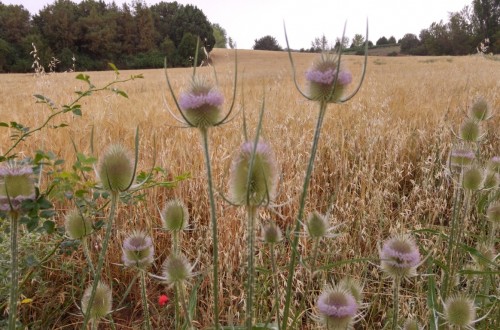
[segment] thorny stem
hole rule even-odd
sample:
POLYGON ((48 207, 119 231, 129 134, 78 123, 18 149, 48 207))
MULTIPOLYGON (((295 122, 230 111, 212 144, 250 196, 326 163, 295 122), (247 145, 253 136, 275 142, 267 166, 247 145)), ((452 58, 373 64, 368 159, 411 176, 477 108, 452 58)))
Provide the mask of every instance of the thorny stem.
POLYGON ((145 327, 147 330, 151 330, 150 318, 149 313, 149 309, 146 291, 145 272, 144 270, 140 270, 141 286, 141 292, 143 303, 143 309, 144 317, 145 327))
POLYGON ((252 328, 253 304, 253 300, 255 280, 254 258, 255 234, 255 225, 256 207, 248 205, 247 208, 247 243, 248 247, 247 266, 247 286, 246 309, 246 329, 251 330, 252 328))
POLYGON ((275 252, 274 244, 273 242, 270 246, 270 253, 272 272, 272 277, 275 294, 275 300, 276 318, 276 322, 279 330, 281 329, 280 318, 280 310, 279 305, 280 301, 279 299, 278 276, 276 263, 275 252))
POLYGON ((102 249, 99 255, 97 269, 93 281, 92 289, 91 294, 89 298, 87 311, 82 311, 85 315, 83 323, 82 330, 85 330, 88 323, 90 319, 90 315, 91 307, 93 303, 98 283, 100 280, 105 257, 111 235, 113 223, 115 215, 118 202, 119 192, 112 192, 111 197, 111 205, 110 214, 106 226, 106 230, 105 237, 103 241, 102 249))
POLYGON ((18 290, 18 248, 18 225, 19 217, 18 212, 12 211, 10 215, 11 224, 10 228, 11 244, 11 281, 10 296, 9 315, 8 330, 16 330, 17 312, 18 290))
POLYGON ((92 276, 95 276, 95 270, 89 250, 88 246, 87 237, 83 237, 82 242, 82 246, 84 254, 90 269, 91 269, 92 276))
POLYGON ((282 329, 285 330, 288 322, 288 317, 291 300, 291 296, 294 273, 297 262, 299 234, 298 234, 303 218, 305 208, 305 204, 309 185, 313 169, 315 156, 317 149, 324 117, 327 107, 327 103, 323 101, 320 104, 320 109, 316 126, 310 157, 305 177, 300 201, 298 214, 292 234, 294 236, 291 247, 291 257, 289 265, 286 291, 285 304, 283 314, 283 322, 282 329))
POLYGON ((394 330, 398 329, 398 324, 399 304, 399 297, 400 283, 401 279, 398 275, 394 280, 393 287, 393 310, 392 329, 394 330))
POLYGON ((192 323, 191 320, 187 306, 185 298, 184 288, 184 284, 182 282, 178 282, 177 285, 176 285, 179 296, 180 303, 184 311, 186 319, 187 325, 187 329, 193 329, 192 323))
POLYGON ((202 127, 200 130, 202 136, 206 167, 207 172, 208 188, 210 207, 210 211, 212 228, 213 250, 213 290, 214 312, 214 322, 215 330, 219 330, 219 303, 218 296, 219 292, 218 277, 218 233, 217 226, 216 209, 213 188, 213 183, 211 169, 210 155, 209 153, 207 128, 202 127))
POLYGON ((451 283, 452 278, 451 276, 452 260, 454 253, 453 251, 455 247, 456 239, 456 233, 458 224, 459 212, 459 206, 458 208, 459 201, 460 189, 456 186, 454 194, 453 209, 451 223, 451 230, 449 235, 448 244, 449 247, 446 255, 447 269, 444 276, 442 295, 443 300, 447 298, 449 291, 449 287, 451 283))

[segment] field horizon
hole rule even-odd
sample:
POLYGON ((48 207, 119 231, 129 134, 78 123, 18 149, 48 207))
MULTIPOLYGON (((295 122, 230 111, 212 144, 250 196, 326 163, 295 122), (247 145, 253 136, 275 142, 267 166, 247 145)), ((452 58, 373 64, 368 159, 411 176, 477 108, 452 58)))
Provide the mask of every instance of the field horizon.
MULTIPOLYGON (((481 95, 496 113, 487 124, 488 132, 481 150, 486 158, 500 154, 499 114, 500 106, 500 61, 477 55, 453 57, 369 56, 365 81, 360 91, 349 103, 329 105, 326 116, 306 205, 306 214, 315 210, 324 213, 331 210, 330 225, 339 227, 340 237, 321 241, 318 257, 328 270, 312 276, 300 266, 294 279, 294 301, 304 300, 307 308, 301 311, 299 302, 292 304, 293 316, 301 322, 301 329, 315 329, 319 327, 311 317, 318 294, 327 285, 349 275, 363 281, 365 300, 369 304, 355 329, 381 329, 391 314, 390 283, 376 266, 380 243, 394 233, 413 232, 422 251, 435 254, 443 250, 444 242, 419 229, 445 230, 450 222, 453 190, 451 179, 447 174, 447 161, 457 131, 472 101, 481 95)), ((134 274, 120 266, 122 239, 134 229, 143 228, 153 237, 156 254, 150 273, 158 274, 171 246, 170 236, 161 229, 159 211, 168 199, 178 198, 184 201, 190 212, 190 230, 183 234, 183 251, 191 261, 197 260, 196 271, 200 273, 190 288, 197 287, 198 300, 194 325, 203 330, 212 320, 210 219, 203 156, 197 129, 182 128, 169 112, 176 114, 175 104, 168 92, 163 69, 120 71, 120 79, 141 73, 145 77, 119 85, 128 95, 128 99, 105 91, 81 100, 82 116, 64 115, 53 124, 69 124, 64 128, 43 130, 18 146, 19 157, 32 157, 37 149, 49 150, 66 162, 62 168, 70 170, 78 152, 90 156, 92 130, 94 156, 99 157, 107 145, 119 142, 133 150, 136 128, 140 137, 138 171, 147 171, 154 165, 165 169, 163 180, 173 180, 178 176, 188 177, 171 188, 157 187, 147 191, 141 201, 120 207, 107 256, 108 269, 105 278, 114 285, 114 298, 117 303, 134 274)), ((238 76, 235 115, 230 122, 209 131, 219 225, 221 323, 241 324, 244 316, 245 226, 244 211, 225 202, 230 163, 235 151, 244 140, 241 115, 246 115, 249 136, 253 136, 263 101, 265 110, 261 136, 274 148, 281 175, 276 207, 259 212, 260 222, 275 221, 286 234, 294 221, 319 105, 303 98, 295 88, 287 52, 237 50, 238 76)), ((58 254, 40 268, 22 289, 22 296, 33 300, 20 306, 20 319, 34 323, 36 329, 69 329, 81 324, 82 319, 73 300, 78 303, 89 276, 84 272, 85 258, 80 249, 68 255, 58 254)), ((40 125, 51 112, 47 106, 35 103, 34 94, 42 94, 60 106, 76 98, 75 92, 85 88, 85 83, 75 79, 78 71, 40 75, 30 74, 0 74, 0 121, 22 123, 32 128, 40 125)), ((196 68, 197 73, 213 81, 214 70, 225 98, 224 109, 230 105, 235 71, 235 50, 214 49, 211 58, 214 66, 196 68)), ((403 317, 415 316, 422 321, 428 319, 425 273, 432 267, 423 265, 419 276, 403 284, 400 312, 403 317)), ((272 303, 268 266, 269 254, 260 244, 255 258, 258 266, 256 312, 257 318, 268 319, 272 303)), ((158 306, 157 297, 162 294, 173 296, 172 289, 149 278, 148 283, 153 328, 168 328, 172 323, 174 306, 158 306)), ((112 314, 118 329, 140 329, 142 313, 139 288, 134 286, 123 308, 112 314)), ((298 85, 306 89, 304 74, 319 54, 292 53, 296 68, 298 85)), ((287 239, 277 247, 280 291, 283 298, 290 245, 287 239)), ((168 73, 176 96, 189 85, 192 69, 172 68, 168 73)), ((344 55, 342 66, 352 72, 354 86, 359 82, 364 56, 344 55)), ((114 71, 86 72, 94 85, 101 86, 114 79, 114 71)), ((63 226, 65 213, 74 206, 71 201, 58 201, 54 198, 57 226, 63 226)), ((50 250, 55 243, 42 234, 35 245, 39 251, 27 250, 22 257, 50 250)), ((300 238, 299 246, 302 257, 312 254, 313 245, 305 236, 300 238)), ((2 154, 10 143, 10 131, 2 126, 0 137, 2 154)), ((101 230, 89 243, 93 252, 99 251, 103 234, 101 230)), ((48 173, 40 175, 42 187, 46 187, 48 173)))

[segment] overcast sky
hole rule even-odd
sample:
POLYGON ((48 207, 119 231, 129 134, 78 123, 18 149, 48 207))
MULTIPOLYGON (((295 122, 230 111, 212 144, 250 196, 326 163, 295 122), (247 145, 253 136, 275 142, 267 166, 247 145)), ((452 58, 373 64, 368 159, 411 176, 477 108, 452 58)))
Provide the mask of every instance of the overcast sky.
MULTIPOLYGON (((324 34, 329 41, 333 43, 337 37, 341 36, 344 24, 347 20, 346 36, 351 39, 356 33, 365 35, 366 21, 369 20, 369 40, 375 43, 377 39, 383 36, 388 37, 393 36, 398 39, 409 33, 419 34, 420 30, 430 27, 431 22, 448 21, 448 13, 459 11, 465 6, 471 4, 472 0, 348 0, 341 1, 335 0, 177 0, 178 3, 195 5, 204 12, 210 22, 220 24, 226 31, 228 36, 236 42, 238 48, 245 49, 251 49, 255 40, 268 35, 274 36, 282 47, 286 46, 283 30, 283 22, 285 22, 291 47, 295 49, 311 47, 311 43, 316 37, 320 37, 324 34)), ((54 0, 0 0, 5 4, 21 4, 34 15, 46 5, 54 3, 54 0)), ((119 5, 125 2, 131 4, 133 0, 114 0, 119 5)), ((161 2, 154 0, 144 0, 149 5, 161 2)), ((107 4, 113 1, 105 0, 107 4)))

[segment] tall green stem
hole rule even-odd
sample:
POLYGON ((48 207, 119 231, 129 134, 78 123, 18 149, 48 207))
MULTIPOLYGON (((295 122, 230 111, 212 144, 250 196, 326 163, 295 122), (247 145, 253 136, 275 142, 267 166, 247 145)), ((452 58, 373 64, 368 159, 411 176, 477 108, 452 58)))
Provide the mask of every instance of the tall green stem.
POLYGON ((10 296, 9 315, 8 330, 16 330, 17 312, 18 290, 18 248, 18 227, 19 217, 18 213, 13 211, 10 215, 11 225, 10 224, 11 248, 11 281, 10 296))
POLYGON ((82 239, 82 243, 83 251, 89 267, 91 270, 92 276, 95 276, 95 270, 90 254, 88 246, 87 237, 83 237, 82 239))
POLYGON ((218 277, 218 236, 216 212, 215 199, 214 200, 213 185, 211 167, 210 155, 209 153, 207 128, 201 128, 200 131, 202 136, 206 167, 207 172, 208 188, 212 229, 213 249, 213 290, 214 312, 214 325, 216 330, 219 329, 219 305, 218 296, 219 292, 218 277))
POLYGON ((252 330, 253 308, 253 300, 255 280, 254 258, 255 238, 255 224, 256 206, 247 206, 247 243, 248 247, 247 266, 247 286, 246 309, 246 326, 248 330, 252 330))
POLYGON ((178 292, 179 300, 185 314, 187 325, 187 329, 193 329, 191 319, 188 308, 187 307, 184 290, 184 285, 181 281, 176 284, 176 292, 178 292))
POLYGON ((317 149, 324 117, 327 107, 327 102, 320 102, 320 109, 316 126, 310 157, 304 181, 299 207, 298 215, 295 221, 294 229, 292 235, 294 236, 291 247, 291 257, 289 265, 284 309, 283 314, 283 322, 282 329, 285 330, 288 322, 288 317, 291 300, 291 296, 294 274, 297 261, 299 235, 298 234, 303 218, 305 208, 305 204, 309 185, 313 169, 314 161, 317 149))
POLYGON ((399 296, 400 284, 401 278, 397 276, 394 280, 393 286, 393 311, 392 328, 393 330, 397 330, 398 328, 398 324, 399 304, 399 296))
POLYGON ((275 297, 276 321, 279 330, 281 329, 280 318, 280 310, 279 305, 280 301, 279 298, 278 277, 276 262, 275 253, 274 243, 271 243, 270 248, 270 253, 272 272, 272 276, 274 289, 275 297))
POLYGON ((144 270, 140 270, 141 284, 141 292, 143 303, 143 311, 144 315, 145 327, 147 330, 151 330, 149 311, 148 303, 146 291, 145 272, 144 270))
POLYGON ((89 298, 87 311, 83 311, 85 316, 83 323, 82 330, 85 330, 88 323, 90 319, 90 315, 91 307, 93 303, 98 283, 100 280, 105 257, 112 230, 112 228, 118 202, 119 192, 111 192, 111 205, 110 214, 106 226, 106 230, 105 237, 103 242, 102 249, 99 255, 98 263, 95 275, 93 281, 92 289, 91 294, 89 298))
POLYGON ((446 299, 448 295, 452 279, 451 275, 452 271, 451 270, 453 266, 452 262, 452 258, 453 258, 456 240, 456 235, 458 223, 459 213, 459 202, 460 190, 457 186, 454 192, 453 213, 452 211, 451 228, 450 233, 448 239, 448 249, 446 257, 447 268, 444 277, 442 294, 444 299, 446 299))

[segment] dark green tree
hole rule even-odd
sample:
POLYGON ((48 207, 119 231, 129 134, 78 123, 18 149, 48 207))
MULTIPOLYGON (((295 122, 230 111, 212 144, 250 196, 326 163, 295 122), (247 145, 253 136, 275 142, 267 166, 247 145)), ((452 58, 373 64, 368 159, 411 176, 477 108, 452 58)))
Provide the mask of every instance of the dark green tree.
POLYGON ((269 35, 268 35, 259 39, 255 39, 255 43, 253 47, 254 50, 263 50, 280 51, 282 50, 281 46, 278 44, 277 39, 269 35))
POLYGON ((395 44, 397 43, 395 38, 396 37, 392 36, 388 39, 388 44, 395 44))
POLYGON ((472 22, 475 32, 477 45, 478 43, 488 39, 489 43, 489 51, 495 53, 500 53, 500 0, 472 0, 473 13, 472 22))
POLYGON ((226 30, 216 23, 214 23, 213 25, 212 23, 213 34, 215 39, 215 43, 214 48, 227 48, 227 34, 226 30))
POLYGON ((401 52, 405 54, 412 54, 412 52, 420 46, 420 41, 418 37, 414 34, 408 33, 403 36, 403 37, 400 41, 401 48, 401 52))
POLYGON ((378 46, 380 45, 384 45, 388 44, 388 41, 386 37, 384 36, 380 38, 376 41, 376 45, 378 46))

